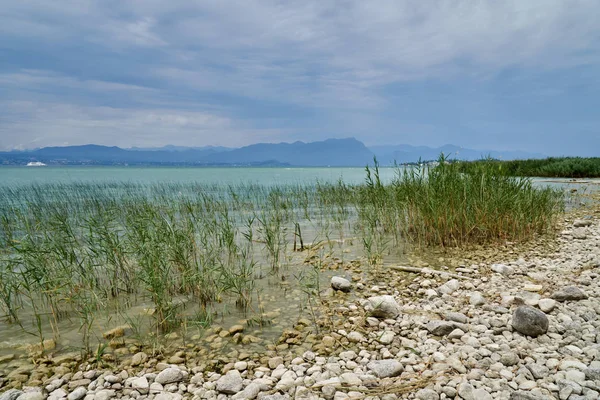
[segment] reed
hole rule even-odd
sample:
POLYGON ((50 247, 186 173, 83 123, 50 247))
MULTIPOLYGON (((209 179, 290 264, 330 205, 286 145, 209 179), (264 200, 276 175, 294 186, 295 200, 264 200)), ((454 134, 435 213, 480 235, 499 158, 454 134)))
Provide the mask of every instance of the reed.
POLYGON ((403 227, 404 234, 417 243, 426 245, 455 246, 488 243, 498 241, 515 241, 524 240, 548 231, 555 226, 556 217, 564 208, 564 199, 561 192, 548 188, 535 188, 529 178, 508 176, 496 168, 494 164, 481 163, 467 174, 461 173, 460 164, 450 163, 442 155, 436 165, 401 171, 391 186, 394 202, 402 209, 403 227))

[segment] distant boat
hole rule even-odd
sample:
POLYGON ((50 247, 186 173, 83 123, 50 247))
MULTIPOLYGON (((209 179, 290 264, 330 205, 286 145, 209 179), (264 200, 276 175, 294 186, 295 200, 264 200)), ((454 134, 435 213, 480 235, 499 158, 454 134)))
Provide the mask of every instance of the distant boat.
POLYGON ((37 162, 30 162, 26 165, 29 167, 35 167, 46 166, 46 164, 41 162, 35 161, 37 162))

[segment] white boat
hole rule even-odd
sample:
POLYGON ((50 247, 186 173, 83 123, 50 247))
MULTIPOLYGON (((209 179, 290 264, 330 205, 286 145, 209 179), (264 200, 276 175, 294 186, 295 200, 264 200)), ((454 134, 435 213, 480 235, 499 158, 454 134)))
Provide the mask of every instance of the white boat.
POLYGON ((46 164, 41 162, 35 161, 37 162, 30 162, 26 165, 29 167, 35 167, 46 166, 46 164))

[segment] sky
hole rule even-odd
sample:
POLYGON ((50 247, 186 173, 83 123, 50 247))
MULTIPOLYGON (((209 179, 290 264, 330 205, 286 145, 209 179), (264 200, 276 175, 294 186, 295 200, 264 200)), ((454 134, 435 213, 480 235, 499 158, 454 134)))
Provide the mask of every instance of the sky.
POLYGON ((94 143, 124 147, 185 146, 216 145, 238 147, 259 142, 315 141, 330 138, 354 137, 369 145, 407 144, 437 147, 448 143, 476 149, 521 150, 552 155, 600 156, 600 2, 596 0, 406 0, 307 0, 292 2, 284 0, 100 0, 0 0, 0 150, 94 143))

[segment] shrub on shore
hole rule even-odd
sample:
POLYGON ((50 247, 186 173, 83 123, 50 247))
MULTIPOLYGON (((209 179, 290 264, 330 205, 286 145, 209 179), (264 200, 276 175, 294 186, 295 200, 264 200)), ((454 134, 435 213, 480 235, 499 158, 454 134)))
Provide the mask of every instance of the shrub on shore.
POLYGON ((401 232, 403 236, 420 245, 458 246, 485 243, 501 240, 523 240, 553 228, 557 214, 563 209, 564 200, 561 192, 548 188, 534 187, 530 179, 521 177, 513 177, 506 174, 493 163, 480 162, 471 166, 468 174, 462 173, 461 164, 448 162, 442 155, 436 164, 400 170, 395 180, 388 187, 377 183, 377 177, 367 187, 367 192, 371 194, 371 203, 379 206, 382 223, 391 223, 397 225, 386 229, 401 232), (396 216, 392 222, 389 216, 396 216))
POLYGON ((517 176, 540 177, 579 178, 596 178, 600 177, 600 157, 592 158, 570 157, 561 157, 559 158, 533 159, 504 161, 498 160, 482 160, 470 162, 460 162, 460 170, 467 173, 477 169, 481 164, 492 165, 508 175, 517 176))

